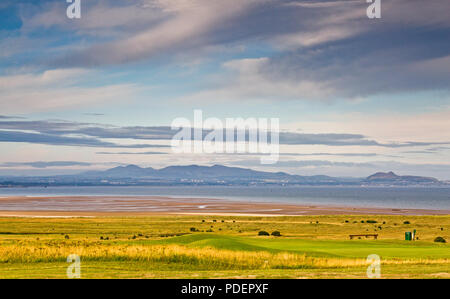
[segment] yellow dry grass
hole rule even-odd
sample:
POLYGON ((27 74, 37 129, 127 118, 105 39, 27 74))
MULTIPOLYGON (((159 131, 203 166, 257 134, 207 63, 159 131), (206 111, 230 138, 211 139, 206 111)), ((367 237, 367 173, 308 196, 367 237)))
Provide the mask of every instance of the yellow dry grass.
MULTIPOLYGON (((216 269, 297 269, 320 268, 343 268, 364 266, 368 264, 365 259, 351 258, 337 258, 309 257, 305 255, 285 252, 277 253, 272 253, 264 251, 241 251, 227 250, 208 247, 204 248, 194 248, 181 245, 148 245, 106 244, 87 242, 61 242, 53 244, 51 243, 22 246, 20 244, 3 246, 0 247, 0 263, 64 262, 69 255, 74 254, 81 256, 83 261, 134 261, 154 263, 181 264, 188 268, 194 268, 198 267, 216 269)), ((445 264, 450 266, 450 259, 389 259, 381 261, 383 265, 432 264, 445 264)))

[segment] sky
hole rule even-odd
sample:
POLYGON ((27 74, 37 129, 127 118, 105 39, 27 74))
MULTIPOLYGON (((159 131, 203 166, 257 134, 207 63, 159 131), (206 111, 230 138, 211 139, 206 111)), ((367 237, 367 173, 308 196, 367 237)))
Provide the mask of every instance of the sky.
POLYGON ((66 11, 69 4, 64 0, 1 0, 0 5, 0 175, 48 175, 70 173, 129 164, 159 168, 171 165, 211 165, 218 164, 305 175, 323 174, 332 176, 363 177, 379 171, 393 171, 399 174, 430 176, 450 181, 450 4, 448 0, 381 0, 381 18, 367 18, 366 10, 370 4, 363 0, 306 1, 260 0, 80 0, 81 18, 68 19, 66 11), (170 127, 174 118, 183 117, 192 120, 196 109, 201 109, 205 118, 278 118, 280 122, 280 158, 277 164, 262 165, 258 154, 174 153, 170 145, 174 132, 170 127))

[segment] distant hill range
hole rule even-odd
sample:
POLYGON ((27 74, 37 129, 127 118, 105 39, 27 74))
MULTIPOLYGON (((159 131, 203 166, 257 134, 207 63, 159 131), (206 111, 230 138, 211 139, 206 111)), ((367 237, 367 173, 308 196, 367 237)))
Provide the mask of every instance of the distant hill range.
POLYGON ((307 176, 293 175, 282 172, 266 172, 243 168, 235 167, 229 167, 221 165, 205 166, 192 165, 184 166, 170 166, 162 169, 144 168, 134 165, 116 167, 105 171, 92 171, 81 174, 84 177, 99 177, 112 179, 117 178, 135 178, 151 180, 161 180, 185 182, 227 183, 247 183, 251 182, 256 183, 272 183, 276 182, 281 183, 295 182, 300 183, 315 183, 319 182, 326 183, 336 183, 341 181, 341 179, 322 175, 312 176, 307 176))
POLYGON ((361 186, 395 186, 424 185, 430 186, 447 185, 449 184, 433 178, 414 176, 399 176, 392 172, 385 173, 381 172, 372 175, 366 178, 341 178, 322 175, 307 176, 293 175, 283 172, 268 172, 236 167, 229 167, 221 165, 207 166, 190 165, 186 166, 171 166, 160 169, 150 168, 144 168, 134 165, 116 167, 103 171, 90 171, 81 173, 77 175, 66 175, 39 177, 0 177, 0 187, 15 186, 98 186, 121 185, 134 186, 132 185, 151 186, 190 185, 309 185, 332 186, 340 185, 361 186))
POLYGON ((374 174, 366 178, 366 182, 370 183, 403 185, 418 184, 438 184, 443 183, 436 179, 431 177, 413 176, 400 176, 391 171, 386 173, 380 172, 374 174))

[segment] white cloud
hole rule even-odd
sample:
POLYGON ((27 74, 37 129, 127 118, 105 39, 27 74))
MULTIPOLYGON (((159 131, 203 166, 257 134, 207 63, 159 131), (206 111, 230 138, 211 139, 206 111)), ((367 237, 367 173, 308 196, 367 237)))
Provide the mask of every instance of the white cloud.
POLYGON ((57 83, 60 84, 67 85, 67 80, 72 80, 75 78, 83 76, 89 73, 89 70, 79 69, 55 69, 53 70, 47 70, 39 74, 30 73, 5 76, 0 77, 0 92, 5 91, 9 89, 18 89, 19 91, 25 89, 34 89, 42 87, 51 86, 57 83))
POLYGON ((450 128, 450 109, 438 108, 441 111, 432 111, 420 113, 408 114, 404 114, 393 111, 380 115, 378 114, 372 115, 365 113, 339 113, 334 114, 320 115, 320 119, 311 119, 307 121, 297 122, 286 125, 285 129, 291 129, 300 128, 305 131, 319 133, 329 133, 331 127, 335 133, 345 133, 363 134, 380 142, 388 143, 393 141, 398 142, 407 142, 411 141, 420 142, 450 142, 450 132, 443 128, 450 128))
POLYGON ((227 71, 225 75, 216 78, 214 82, 210 82, 212 87, 199 92, 182 97, 182 100, 187 101, 201 102, 239 100, 297 100, 326 99, 334 93, 334 89, 323 82, 305 79, 301 80, 289 79, 271 71, 272 68, 270 58, 264 57, 263 58, 243 59, 229 61, 223 64, 223 68, 227 71))
POLYGON ((342 27, 321 28, 323 29, 314 30, 306 32, 300 32, 291 34, 287 34, 281 35, 275 38, 276 44, 277 47, 286 48, 290 49, 291 48, 307 47, 314 46, 334 41, 340 40, 354 36, 359 33, 365 31, 360 27, 354 27, 340 26, 342 27))
MULTIPOLYGON (((69 54, 70 59, 68 63, 78 65, 82 64, 89 65, 117 64, 149 58, 159 54, 163 54, 176 48, 179 53, 192 47, 202 47, 207 45, 203 41, 207 34, 218 28, 224 22, 238 16, 253 4, 262 2, 255 0, 231 0, 225 1, 213 0, 180 1, 166 0, 160 0, 150 3, 166 16, 159 22, 146 24, 131 34, 125 35, 111 42, 97 44, 80 51, 69 54)), ((62 64, 68 61, 64 60, 58 62, 62 64)))
POLYGON ((89 87, 81 87, 76 85, 79 83, 99 75, 95 72, 82 69, 56 69, 42 72, 38 74, 22 74, 0 77, 0 111, 6 114, 39 112, 78 107, 127 99, 137 91, 138 87, 132 84, 120 84, 89 87))
POLYGON ((39 10, 34 11, 30 18, 27 14, 22 15, 23 27, 23 31, 29 31, 38 28, 48 28, 54 26, 62 27, 76 31, 80 31, 83 33, 88 33, 93 29, 97 34, 101 30, 107 30, 120 27, 127 28, 135 28, 158 20, 165 16, 163 13, 154 6, 144 5, 143 1, 131 2, 124 5, 116 6, 112 5, 110 1, 106 1, 102 0, 92 4, 88 2, 82 4, 82 19, 75 22, 67 18, 66 13, 67 4, 64 2, 48 3, 43 5, 39 10))

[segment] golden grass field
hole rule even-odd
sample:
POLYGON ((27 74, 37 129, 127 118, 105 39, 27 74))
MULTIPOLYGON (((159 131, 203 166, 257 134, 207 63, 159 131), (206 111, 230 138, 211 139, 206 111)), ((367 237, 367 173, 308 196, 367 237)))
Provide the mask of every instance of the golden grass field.
POLYGON ((380 255, 382 278, 450 278, 450 246, 446 243, 432 242, 438 235, 450 241, 450 216, 301 216, 279 217, 221 216, 171 216, 64 218, 42 218, 0 217, 0 278, 66 278, 67 256, 77 254, 81 259, 81 278, 304 278, 366 278, 367 257, 370 253, 380 255), (350 240, 348 234, 370 234, 375 233, 379 235, 378 240, 365 238, 350 240), (418 241, 404 241, 404 231, 417 230, 418 241), (269 232, 280 231, 281 237, 257 235, 262 230, 269 232), (377 223, 367 223, 368 219, 377 223))

